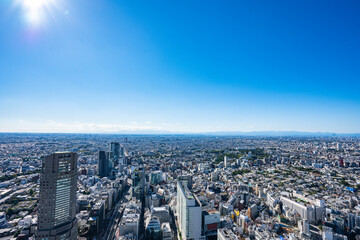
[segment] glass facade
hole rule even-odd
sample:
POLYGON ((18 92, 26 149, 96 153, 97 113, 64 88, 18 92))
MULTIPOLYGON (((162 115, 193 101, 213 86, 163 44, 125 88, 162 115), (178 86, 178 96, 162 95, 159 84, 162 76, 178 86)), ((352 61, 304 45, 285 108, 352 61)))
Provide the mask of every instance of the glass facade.
POLYGON ((70 216, 70 207, 71 201, 70 203, 71 185, 71 180, 70 178, 67 178, 63 179, 58 179, 56 185, 56 190, 55 211, 55 219, 54 226, 56 226, 68 221, 70 216))

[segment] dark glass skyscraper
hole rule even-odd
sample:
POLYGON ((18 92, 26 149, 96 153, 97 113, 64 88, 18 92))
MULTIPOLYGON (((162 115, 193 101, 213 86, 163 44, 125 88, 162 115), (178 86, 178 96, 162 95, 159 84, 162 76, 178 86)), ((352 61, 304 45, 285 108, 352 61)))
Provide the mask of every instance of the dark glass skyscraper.
POLYGON ((99 151, 98 171, 98 175, 101 177, 107 177, 109 174, 109 166, 108 157, 105 151, 99 151))
POLYGON ((113 172, 115 165, 114 160, 114 156, 112 152, 99 151, 98 171, 98 175, 101 177, 108 177, 113 176, 113 172))
POLYGON ((119 142, 111 142, 111 152, 112 152, 115 159, 117 161, 120 155, 120 146, 119 142))
POLYGON ((43 161, 40 183, 40 195, 38 223, 38 230, 36 236, 36 240, 41 240, 45 239, 50 240, 73 240, 77 239, 78 227, 77 228, 76 209, 77 177, 77 154, 70 152, 58 152, 45 157, 43 161))

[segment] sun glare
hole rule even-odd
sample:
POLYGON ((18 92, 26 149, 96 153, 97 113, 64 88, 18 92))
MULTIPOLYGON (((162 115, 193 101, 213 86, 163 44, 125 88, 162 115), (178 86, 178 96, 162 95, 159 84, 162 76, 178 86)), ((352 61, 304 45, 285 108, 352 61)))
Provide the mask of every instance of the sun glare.
POLYGON ((14 6, 21 8, 21 12, 22 16, 28 26, 32 28, 37 28, 41 25, 45 26, 45 25, 49 24, 49 21, 56 21, 56 17, 60 15, 58 14, 68 15, 68 9, 65 8, 66 4, 64 4, 65 0, 14 0, 14 6))
POLYGON ((25 15, 26 19, 30 24, 35 25, 39 25, 44 17, 46 8, 47 3, 48 5, 49 0, 23 0, 22 4, 24 8, 25 12, 25 15))
POLYGON ((41 8, 42 8, 46 1, 47 0, 24 0, 24 3, 23 1, 24 6, 30 9, 34 9, 35 10, 41 8))

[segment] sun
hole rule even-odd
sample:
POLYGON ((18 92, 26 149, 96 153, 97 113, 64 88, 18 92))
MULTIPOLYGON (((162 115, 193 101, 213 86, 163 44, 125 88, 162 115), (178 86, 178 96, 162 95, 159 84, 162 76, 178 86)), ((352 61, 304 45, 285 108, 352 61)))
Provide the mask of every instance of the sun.
POLYGON ((31 24, 34 25, 39 25, 43 19, 45 14, 46 7, 50 0, 23 0, 22 3, 23 8, 24 8, 26 20, 31 24))
POLYGON ((61 14, 67 15, 70 13, 66 7, 65 0, 13 0, 15 8, 20 8, 21 12, 21 16, 29 27, 34 28, 39 28, 48 25, 50 20, 52 21, 56 21, 55 17, 61 14))
POLYGON ((47 0, 24 0, 23 5, 28 8, 31 9, 36 10, 41 8, 45 5, 46 1, 47 0))

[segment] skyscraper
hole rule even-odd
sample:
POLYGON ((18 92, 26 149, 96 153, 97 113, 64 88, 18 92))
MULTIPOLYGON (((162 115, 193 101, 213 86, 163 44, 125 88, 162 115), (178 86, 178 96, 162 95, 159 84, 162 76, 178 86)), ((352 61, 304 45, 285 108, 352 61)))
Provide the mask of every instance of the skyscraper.
POLYGON ((106 154, 108 161, 108 172, 109 176, 113 177, 115 173, 114 170, 115 172, 115 160, 113 152, 106 152, 106 154))
POLYGON ((132 183, 133 189, 132 187, 133 195, 133 196, 137 198, 138 199, 142 199, 144 195, 145 183, 145 174, 144 169, 139 169, 138 171, 134 171, 132 175, 132 183))
POLYGON ((120 157, 125 157, 125 151, 126 153, 125 149, 125 146, 122 145, 120 148, 120 157))
POLYGON ((99 151, 98 171, 98 175, 101 177, 109 177, 114 176, 114 166, 115 168, 114 157, 113 152, 111 152, 99 151))
POLYGON ((203 239, 201 236, 201 226, 202 208, 201 204, 197 198, 192 194, 188 188, 187 183, 184 181, 178 180, 177 185, 177 213, 179 228, 181 235, 182 239, 189 239, 198 240, 203 239))
POLYGON ((111 152, 112 152, 115 159, 117 161, 120 156, 120 146, 119 142, 111 142, 111 152))
POLYGON ((105 177, 109 176, 109 168, 108 157, 105 151, 99 151, 98 171, 98 175, 101 177, 105 177))
POLYGON ((40 194, 38 224, 38 230, 36 236, 36 240, 41 240, 45 239, 50 240, 73 240, 77 239, 78 227, 77 228, 76 209, 77 177, 77 154, 70 152, 58 152, 44 157, 40 182, 40 194))
POLYGON ((185 183, 190 191, 192 188, 193 183, 193 179, 192 175, 188 174, 186 175, 182 175, 178 177, 178 180, 182 182, 186 182, 185 183))

